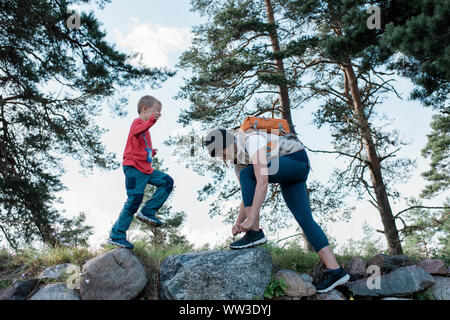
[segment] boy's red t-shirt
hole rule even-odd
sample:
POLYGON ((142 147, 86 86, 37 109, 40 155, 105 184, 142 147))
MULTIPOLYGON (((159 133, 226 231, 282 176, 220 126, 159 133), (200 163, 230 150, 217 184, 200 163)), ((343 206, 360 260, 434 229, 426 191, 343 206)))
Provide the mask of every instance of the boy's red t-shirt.
POLYGON ((155 124, 157 120, 156 120, 153 115, 146 121, 141 120, 143 119, 138 118, 134 120, 131 126, 124 152, 123 159, 123 166, 133 166, 138 170, 146 174, 151 174, 153 170, 151 163, 155 153, 152 147, 151 136, 150 138, 149 128, 155 124))

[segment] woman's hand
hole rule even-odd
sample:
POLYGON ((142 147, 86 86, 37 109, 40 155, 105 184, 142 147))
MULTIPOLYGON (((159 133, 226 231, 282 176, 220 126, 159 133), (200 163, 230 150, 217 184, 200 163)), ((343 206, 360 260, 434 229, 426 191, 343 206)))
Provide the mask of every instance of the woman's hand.
POLYGON ((240 233, 241 232, 242 232, 240 227, 238 223, 237 223, 235 224, 234 224, 232 228, 232 232, 233 236, 234 236, 240 233))
POLYGON ((245 232, 251 229, 254 224, 254 220, 250 219, 248 219, 246 220, 240 224, 239 225, 239 226, 243 233, 244 232, 245 232))

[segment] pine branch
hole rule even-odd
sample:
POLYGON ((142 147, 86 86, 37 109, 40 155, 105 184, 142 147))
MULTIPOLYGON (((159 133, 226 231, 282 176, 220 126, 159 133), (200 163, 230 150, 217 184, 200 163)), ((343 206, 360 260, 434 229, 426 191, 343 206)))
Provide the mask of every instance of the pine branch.
POLYGON ((394 216, 394 219, 398 217, 399 217, 399 215, 410 210, 419 208, 424 209, 446 209, 450 210, 450 207, 438 207, 420 206, 412 206, 399 212, 394 216))

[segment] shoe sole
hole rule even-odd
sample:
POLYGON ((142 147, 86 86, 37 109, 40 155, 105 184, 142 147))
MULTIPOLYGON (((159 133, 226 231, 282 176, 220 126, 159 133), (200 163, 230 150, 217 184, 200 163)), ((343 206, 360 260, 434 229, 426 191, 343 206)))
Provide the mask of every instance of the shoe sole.
POLYGON ((144 217, 137 215, 136 218, 140 221, 149 225, 157 227, 161 226, 161 224, 159 224, 154 221, 150 219, 148 219, 144 217))
POLYGON ((113 245, 123 248, 129 249, 133 249, 135 247, 131 247, 120 244, 110 240, 108 240, 107 243, 113 245))
POLYGON ((260 245, 261 245, 267 242, 267 241, 266 237, 265 237, 258 240, 242 246, 233 246, 229 245, 230 249, 236 250, 248 248, 253 247, 260 245))
POLYGON ((316 290, 317 293, 325 293, 330 291, 336 287, 340 285, 342 285, 349 281, 350 277, 348 274, 346 275, 334 283, 329 287, 321 290, 316 290))

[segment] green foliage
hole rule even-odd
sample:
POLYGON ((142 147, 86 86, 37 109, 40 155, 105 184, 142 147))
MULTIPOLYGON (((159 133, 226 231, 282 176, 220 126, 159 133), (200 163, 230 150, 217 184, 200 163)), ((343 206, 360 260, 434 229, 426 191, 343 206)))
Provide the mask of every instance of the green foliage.
MULTIPOLYGON (((81 28, 70 30, 65 26, 69 15, 66 8, 89 2, 85 0, 11 0, 0 2, 0 201, 0 229, 7 241, 14 249, 38 239, 50 245, 57 245, 56 229, 64 229, 65 218, 52 207, 58 200, 56 193, 64 189, 60 179, 63 169, 61 165, 63 156, 71 156, 79 162, 83 169, 90 170, 95 166, 106 169, 116 168, 118 164, 113 153, 108 153, 100 139, 105 131, 95 123, 95 117, 102 113, 106 104, 112 113, 121 116, 126 113, 124 107, 127 101, 121 92, 125 88, 139 89, 148 84, 154 86, 173 74, 163 70, 150 69, 142 66, 135 67, 128 62, 128 56, 118 51, 105 41, 106 34, 100 29, 100 23, 92 13, 81 13, 81 28)), ((109 1, 98 0, 98 4, 103 5, 109 1)))
POLYGON ((0 279, 0 290, 4 290, 12 285, 13 282, 12 279, 6 278, 4 279, 0 279))
POLYGON ((12 257, 13 264, 19 266, 26 266, 31 270, 37 270, 55 265, 66 263, 71 263, 77 265, 81 265, 86 261, 94 257, 95 253, 84 247, 69 247, 66 246, 62 247, 53 247, 40 250, 28 248, 17 251, 12 257))
POLYGON ((89 238, 93 233, 93 227, 85 225, 85 221, 86 217, 85 213, 80 213, 79 215, 71 219, 65 219, 61 224, 61 229, 57 231, 55 237, 56 241, 59 245, 70 246, 88 246, 88 242, 89 238))
POLYGON ((401 232, 403 238, 405 249, 410 254, 425 258, 439 258, 444 257, 445 260, 449 261, 450 251, 450 200, 448 197, 442 206, 447 209, 434 210, 425 208, 421 208, 422 204, 418 199, 411 198, 408 203, 412 209, 405 212, 400 216, 405 225, 401 232))
POLYGON ((286 269, 295 271, 299 273, 311 273, 317 263, 318 263, 319 259, 315 252, 308 252, 298 245, 294 243, 288 244, 283 247, 277 245, 272 243, 263 245, 267 249, 268 249, 271 254, 273 264, 277 266, 281 269, 286 269))
POLYGON ((436 299, 430 287, 429 289, 423 291, 417 292, 411 295, 410 298, 414 300, 436 300, 436 299))
POLYGON ((380 43, 393 52, 402 52, 389 63, 389 68, 397 70, 404 76, 409 77, 416 86, 411 95, 412 99, 418 99, 426 105, 442 110, 448 109, 448 96, 450 92, 450 70, 448 66, 450 65, 449 46, 448 41, 443 39, 450 39, 450 8, 447 0, 421 0, 417 1, 397 1, 395 12, 401 17, 390 17, 395 21, 388 20, 380 43))
POLYGON ((267 286, 263 295, 265 299, 273 299, 284 295, 286 288, 287 290, 287 285, 283 278, 277 279, 272 276, 268 286, 267 286))
POLYGON ((363 239, 359 240, 350 239, 340 246, 341 250, 339 251, 342 255, 347 256, 356 256, 363 257, 367 260, 379 253, 384 253, 389 254, 386 252, 384 252, 380 237, 375 237, 375 230, 365 221, 362 227, 363 227, 364 235, 363 239))
POLYGON ((450 114, 438 114, 433 116, 433 119, 431 123, 432 132, 428 135, 427 134, 428 140, 426 147, 422 150, 422 156, 431 158, 430 169, 422 174, 425 179, 431 183, 425 187, 421 195, 422 197, 429 198, 443 191, 447 190, 450 186, 450 167, 448 163, 450 158, 450 114))

